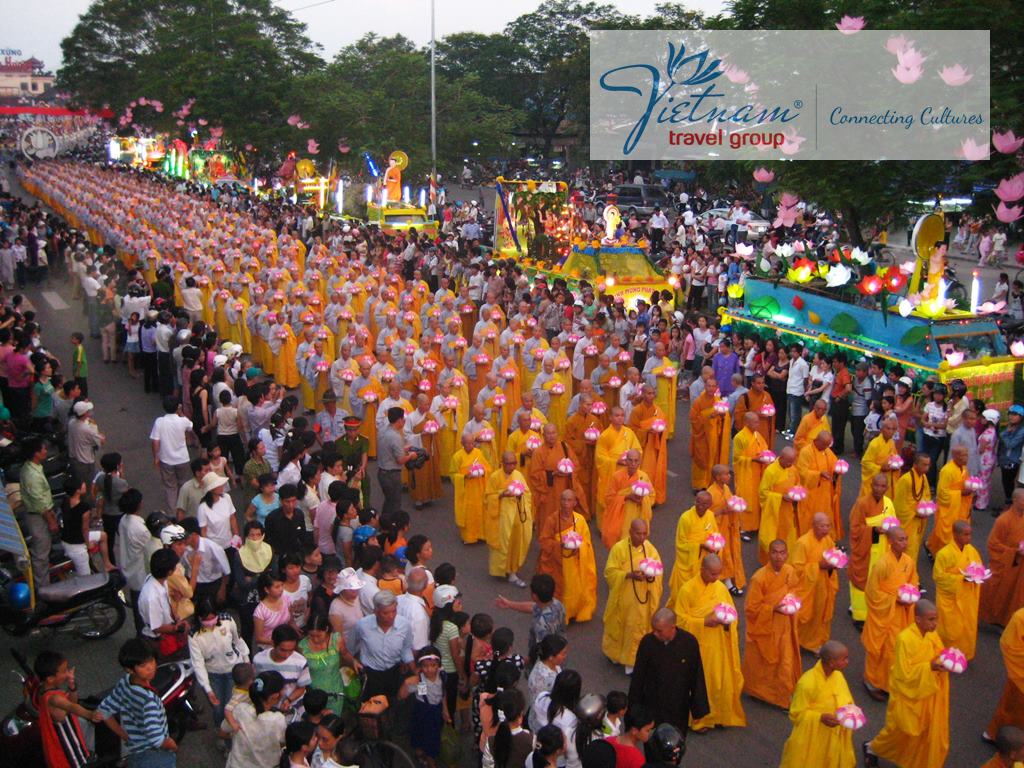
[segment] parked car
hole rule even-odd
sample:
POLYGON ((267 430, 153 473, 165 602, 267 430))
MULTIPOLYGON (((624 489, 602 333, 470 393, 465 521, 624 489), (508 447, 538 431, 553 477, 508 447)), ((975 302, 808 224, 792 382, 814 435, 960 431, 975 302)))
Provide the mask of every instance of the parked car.
POLYGON ((746 232, 746 241, 761 240, 771 227, 770 222, 753 212, 748 210, 745 217, 745 222, 737 220, 736 215, 730 216, 730 208, 712 208, 698 215, 698 222, 707 229, 714 229, 724 232, 728 231, 733 224, 737 224, 739 232, 746 232))
MULTIPOLYGON (((660 207, 666 212, 674 210, 674 204, 662 187, 654 185, 623 184, 615 187, 613 191, 617 198, 615 203, 622 214, 627 215, 634 213, 645 216, 651 215, 656 207, 660 207)), ((607 193, 599 196, 598 213, 600 214, 607 202, 607 193)))

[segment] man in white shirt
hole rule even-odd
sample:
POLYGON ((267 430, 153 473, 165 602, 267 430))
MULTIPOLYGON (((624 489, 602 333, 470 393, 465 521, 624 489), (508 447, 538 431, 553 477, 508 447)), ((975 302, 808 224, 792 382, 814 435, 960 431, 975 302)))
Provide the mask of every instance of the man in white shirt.
POLYGON ((224 549, 212 540, 201 536, 198 520, 192 516, 183 520, 180 524, 186 535, 187 550, 182 562, 190 576, 191 563, 195 553, 199 553, 199 560, 194 599, 198 603, 199 599, 205 596, 213 600, 215 605, 224 604, 230 568, 224 549))
POLYGON ((175 622, 171 610, 166 583, 167 579, 178 565, 178 556, 170 549, 159 549, 150 558, 150 574, 143 584, 138 601, 138 611, 142 620, 141 635, 154 642, 158 641, 161 635, 169 635, 188 628, 188 621, 175 622))
POLYGON ((783 435, 789 437, 793 436, 801 420, 806 383, 809 376, 809 366, 803 355, 803 349, 799 344, 793 344, 790 349, 790 365, 786 388, 787 396, 787 429, 783 431, 783 435))
POLYGON ((85 301, 89 324, 91 338, 96 339, 100 338, 98 293, 102 286, 99 277, 99 273, 95 266, 91 266, 82 279, 82 287, 85 297, 85 301))
POLYGON ((383 554, 379 546, 371 545, 363 547, 360 557, 360 567, 355 573, 363 585, 359 592, 358 601, 364 616, 374 613, 373 597, 380 591, 377 577, 380 570, 380 560, 383 554))
POLYGON ((165 415, 155 420, 150 435, 154 465, 159 470, 167 504, 166 509, 171 510, 176 509, 178 491, 192 476, 186 438, 192 430, 192 422, 179 413, 179 403, 172 397, 164 397, 163 404, 165 415))
POLYGON ((397 600, 398 610, 398 616, 405 618, 412 627, 412 648, 414 652, 429 644, 430 615, 428 612, 427 605, 422 593, 427 587, 429 582, 426 571, 422 566, 411 569, 407 577, 407 593, 398 596, 397 600))
POLYGON ((655 206, 653 214, 648 222, 651 233, 652 251, 662 251, 665 232, 668 228, 670 224, 668 219, 662 211, 660 206, 655 206))

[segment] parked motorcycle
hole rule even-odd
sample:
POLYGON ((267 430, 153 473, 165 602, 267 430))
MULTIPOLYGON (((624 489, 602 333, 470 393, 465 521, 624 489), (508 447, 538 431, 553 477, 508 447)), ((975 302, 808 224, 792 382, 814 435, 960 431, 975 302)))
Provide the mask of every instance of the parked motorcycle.
MULTIPOLYGON (((35 696, 40 683, 24 657, 17 649, 11 649, 20 670, 13 670, 22 681, 23 701, 0 722, 0 765, 20 767, 39 764, 42 747, 35 696)), ((170 737, 180 744, 186 732, 189 722, 195 720, 195 713, 189 699, 195 680, 191 664, 188 660, 166 663, 159 666, 151 685, 161 698, 166 711, 170 737)), ((95 738, 93 747, 95 763, 90 766, 112 766, 121 759, 121 742, 119 737, 104 724, 94 725, 95 738)), ((110 690, 80 698, 79 702, 88 709, 96 709, 110 690)))
POLYGON ((0 565, 0 627, 10 635, 23 636, 35 630, 68 631, 85 640, 103 639, 116 633, 124 624, 127 614, 126 605, 120 593, 126 582, 119 572, 102 573, 52 582, 37 588, 35 607, 28 609, 29 597, 28 586, 21 578, 21 573, 14 565, 0 565))

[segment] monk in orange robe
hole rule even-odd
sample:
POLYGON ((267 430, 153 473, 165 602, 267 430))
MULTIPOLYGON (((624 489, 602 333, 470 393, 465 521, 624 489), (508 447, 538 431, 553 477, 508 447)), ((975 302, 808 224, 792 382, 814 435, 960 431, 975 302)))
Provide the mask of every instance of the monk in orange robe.
POLYGON ((1024 605, 1024 557, 1020 554, 1024 537, 1024 489, 1018 488, 1013 493, 1010 507, 996 519, 988 539, 989 567, 992 571, 992 577, 982 585, 979 612, 980 619, 985 622, 1006 627, 1012 616, 1024 605))
POLYGON ((770 394, 766 388, 765 378, 763 374, 755 374, 751 380, 750 389, 737 399, 734 410, 733 419, 736 424, 746 424, 746 413, 753 413, 757 418, 755 431, 762 435, 767 446, 774 445, 776 418, 774 412, 774 404, 770 394), (761 411, 767 406, 771 406, 768 415, 761 411))
POLYGON ((895 508, 893 502, 885 494, 888 484, 888 479, 883 473, 873 478, 871 494, 857 499, 850 513, 850 545, 848 575, 850 586, 852 616, 854 621, 861 622, 867 618, 867 606, 864 595, 870 570, 885 550, 885 539, 879 540, 880 525, 885 516, 895 516, 895 508))
POLYGON ((758 491, 765 466, 764 462, 757 458, 769 449, 765 439, 758 430, 759 416, 753 412, 744 415, 742 427, 733 439, 733 469, 735 476, 736 494, 745 499, 747 503, 747 509, 739 515, 740 529, 748 539, 759 529, 761 516, 758 491))
POLYGON ((830 429, 829 419, 826 415, 828 405, 826 401, 820 399, 815 401, 811 409, 801 420, 794 437, 794 447, 798 452, 805 446, 811 443, 820 431, 830 429))
POLYGON ((799 529, 798 534, 802 536, 810 531, 812 516, 819 512, 827 513, 837 536, 842 538, 842 524, 840 512, 840 501, 842 489, 842 477, 834 472, 837 458, 831 447, 833 440, 831 433, 822 429, 809 444, 804 446, 799 452, 797 460, 797 468, 800 478, 800 482, 808 491, 807 499, 799 505, 800 513, 798 519, 799 529))
POLYGON ((795 594, 798 584, 798 576, 792 565, 787 563, 788 551, 785 541, 776 538, 769 545, 769 564, 760 568, 752 577, 745 603, 746 627, 745 653, 742 665, 744 692, 753 697, 788 710, 792 695, 802 671, 797 629, 797 615, 784 613, 780 604, 786 596, 795 594))
POLYGON ((952 525, 958 519, 970 520, 974 493, 966 488, 966 481, 969 475, 967 467, 968 451, 966 445, 958 445, 950 451, 951 459, 939 472, 935 498, 937 508, 933 530, 927 542, 927 548, 934 555, 952 540, 952 525))
POLYGON ((705 389, 693 402, 690 409, 690 426, 691 486, 695 489, 706 489, 711 483, 711 468, 716 464, 728 463, 729 453, 729 437, 731 433, 731 424, 728 409, 718 410, 715 405, 720 398, 717 384, 713 378, 706 378, 705 389))
POLYGON ((641 402, 633 406, 630 414, 629 425, 636 435, 642 447, 643 457, 641 467, 651 479, 655 488, 655 504, 663 504, 667 498, 667 460, 668 452, 666 439, 667 418, 664 412, 655 403, 655 389, 645 384, 641 389, 641 402))
POLYGON ((712 469, 712 483, 707 490, 711 497, 711 510, 716 518, 718 530, 725 539, 725 547, 718 554, 722 562, 721 579, 726 587, 735 595, 741 595, 747 582, 742 557, 739 520, 740 514, 729 509, 728 501, 734 496, 729 487, 731 471, 726 465, 715 465, 712 469))
POLYGON ((800 502, 793 500, 789 495, 790 489, 799 485, 799 476, 795 465, 796 453, 793 448, 788 446, 781 451, 776 460, 767 466, 762 476, 758 491, 762 514, 758 537, 759 545, 759 558, 763 565, 768 562, 768 550, 770 542, 778 538, 790 544, 795 544, 800 502))
POLYGON ((580 396, 578 410, 567 420, 564 437, 566 442, 579 459, 578 477, 583 490, 586 509, 591 510, 594 506, 594 494, 596 483, 595 458, 595 448, 597 439, 604 428, 602 421, 591 411, 594 400, 593 395, 583 393, 580 396), (590 431, 590 437, 586 434, 590 431))
POLYGON ((816 512, 812 518, 811 530, 800 537, 794 550, 792 564, 797 573, 799 580, 796 595, 801 601, 801 608, 798 614, 798 636, 801 647, 816 653, 831 637, 831 626, 838 589, 838 576, 835 569, 823 560, 824 553, 835 546, 831 531, 831 520, 826 512, 816 512))
POLYGON ((609 425, 601 434, 595 447, 595 464, 596 472, 595 501, 596 517, 599 523, 602 519, 607 489, 615 472, 625 464, 625 453, 629 450, 642 451, 642 446, 633 431, 625 425, 625 415, 622 407, 611 408, 609 425))
POLYGON ((558 511, 547 519, 539 529, 539 556, 536 572, 551 575, 556 585, 555 595, 564 603, 567 621, 587 621, 592 617, 597 605, 597 579, 596 564, 589 526, 579 510, 577 494, 568 488, 562 492, 558 500, 558 511), (565 535, 571 532, 579 534, 582 540, 578 549, 567 549, 565 535))
POLYGON ((653 485, 648 475, 640 469, 641 459, 639 451, 628 450, 625 459, 625 466, 615 472, 608 487, 601 524, 601 537, 606 547, 610 549, 619 541, 628 536, 631 523, 636 519, 640 519, 649 524, 652 517, 653 497, 653 485), (635 486, 639 483, 644 483, 651 487, 651 492, 645 495, 639 494, 635 486))
POLYGON ((864 681, 870 695, 877 700, 884 700, 883 691, 888 691, 889 676, 893 663, 893 655, 897 635, 914 621, 914 603, 899 600, 899 588, 906 584, 920 586, 916 566, 906 554, 908 536, 902 528, 896 527, 886 532, 888 548, 871 569, 865 591, 867 606, 867 618, 861 636, 866 655, 864 681))
POLYGON ((549 518, 556 518, 559 507, 559 500, 563 491, 572 490, 577 494, 577 501, 581 514, 589 518, 588 512, 584 499, 584 491, 575 468, 580 464, 578 458, 566 442, 559 439, 557 427, 549 423, 543 428, 543 445, 534 451, 530 460, 528 478, 534 505, 534 518, 539 530, 549 518), (565 459, 572 461, 573 472, 566 472, 558 468, 558 463, 565 459))
POLYGON ((1024 607, 1015 611, 1004 629, 1000 638, 1000 646, 1007 677, 1003 692, 993 717, 985 731, 985 737, 990 739, 996 736, 1000 728, 1007 726, 1024 727, 1024 607))

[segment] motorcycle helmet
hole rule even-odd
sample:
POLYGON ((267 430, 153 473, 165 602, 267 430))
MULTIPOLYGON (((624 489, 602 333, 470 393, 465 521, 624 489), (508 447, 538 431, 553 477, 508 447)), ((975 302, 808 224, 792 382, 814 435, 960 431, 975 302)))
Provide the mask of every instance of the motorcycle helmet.
POLYGON ((967 392, 967 387, 962 379, 953 379, 949 385, 951 394, 954 396, 964 396, 967 392))
POLYGON ((162 511, 153 511, 145 518, 145 524, 151 535, 155 538, 160 538, 160 534, 162 530, 170 521, 166 514, 162 511))
POLYGON ((579 701, 577 708, 577 715, 582 721, 590 723, 600 723, 604 715, 606 707, 605 699, 602 695, 590 693, 583 696, 579 701))
POLYGON ((651 753, 652 761, 666 764, 679 765, 685 753, 685 739, 676 727, 668 723, 661 723, 653 730, 647 745, 647 749, 651 753))
POLYGON ((28 584, 24 582, 13 582, 8 588, 8 601, 12 608, 19 609, 26 609, 30 608, 31 602, 31 593, 28 584))

